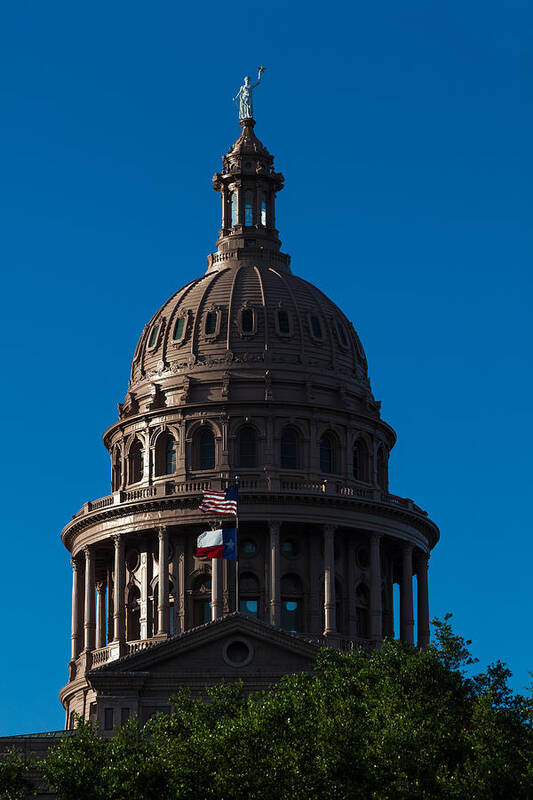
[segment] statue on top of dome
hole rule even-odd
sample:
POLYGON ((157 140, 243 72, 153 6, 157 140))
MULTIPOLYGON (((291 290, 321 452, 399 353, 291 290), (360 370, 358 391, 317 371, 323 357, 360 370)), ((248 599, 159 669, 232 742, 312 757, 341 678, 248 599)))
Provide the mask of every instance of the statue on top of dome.
POLYGON ((262 72, 264 71, 265 67, 261 66, 258 69, 258 77, 257 82, 253 85, 250 83, 251 79, 248 75, 244 77, 244 83, 240 88, 237 94, 233 99, 233 103, 239 100, 239 118, 240 120, 253 118, 253 101, 252 90, 258 86, 261 81, 262 72))

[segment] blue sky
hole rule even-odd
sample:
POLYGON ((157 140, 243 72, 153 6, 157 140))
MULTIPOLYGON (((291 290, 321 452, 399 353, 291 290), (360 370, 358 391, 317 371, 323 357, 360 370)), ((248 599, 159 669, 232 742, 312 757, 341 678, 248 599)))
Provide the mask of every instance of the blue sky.
POLYGON ((399 437, 390 464, 391 490, 424 506, 441 527, 441 541, 430 561, 431 614, 453 612, 457 628, 470 639, 482 665, 499 657, 511 665, 515 689, 527 685, 533 664, 531 641, 533 544, 530 518, 531 390, 532 121, 531 95, 533 12, 528 2, 396 2, 317 4, 310 2, 227 5, 211 2, 31 2, 3 3, 0 31, 0 231, 2 355, 3 657, 0 661, 0 734, 61 729, 64 717, 56 695, 66 680, 69 653, 71 570, 58 534, 81 504, 109 492, 109 461, 100 437, 126 393, 130 359, 142 326, 170 294, 203 271, 218 232, 220 203, 209 182, 239 130, 232 98, 246 73, 268 67, 255 99, 256 132, 274 155, 287 184, 278 201, 278 227, 295 272, 321 287, 352 319, 366 349, 374 392, 399 437))

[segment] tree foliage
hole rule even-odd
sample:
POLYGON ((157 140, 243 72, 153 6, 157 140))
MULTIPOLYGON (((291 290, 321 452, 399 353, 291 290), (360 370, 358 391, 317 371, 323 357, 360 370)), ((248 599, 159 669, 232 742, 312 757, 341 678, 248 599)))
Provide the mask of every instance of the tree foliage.
POLYGON ((23 800, 32 789, 31 783, 27 777, 30 767, 29 763, 13 748, 0 757, 0 800, 23 800))
POLYGON ((52 748, 42 766, 46 780, 60 800, 183 800, 323 800, 421 798, 488 800, 533 798, 533 763, 532 700, 512 692, 508 685, 509 671, 499 662, 471 678, 467 671, 473 662, 467 641, 453 633, 448 617, 435 623, 435 643, 423 652, 392 639, 370 653, 360 650, 350 655, 328 649, 320 651, 314 675, 288 675, 269 691, 247 697, 239 685, 221 685, 208 690, 208 702, 195 700, 183 690, 173 696, 174 712, 141 725, 134 719, 122 727, 114 739, 104 742, 88 725, 80 723, 77 737, 68 737, 52 748))

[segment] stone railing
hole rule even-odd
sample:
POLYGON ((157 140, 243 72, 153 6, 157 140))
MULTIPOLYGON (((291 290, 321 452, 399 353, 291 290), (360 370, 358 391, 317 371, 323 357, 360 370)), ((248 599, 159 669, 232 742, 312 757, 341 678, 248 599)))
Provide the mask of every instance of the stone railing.
POLYGON ((126 643, 126 649, 127 655, 130 655, 148 648, 157 643, 158 643, 158 640, 145 639, 141 640, 131 641, 126 643))
MULTIPOLYGON (((249 492, 271 494, 284 493, 296 495, 309 495, 361 499, 367 500, 412 511, 427 517, 427 513, 418 506, 410 499, 397 496, 373 487, 318 479, 306 479, 301 475, 289 476, 280 476, 251 475, 239 479, 239 491, 244 494, 249 492)), ((148 499, 168 497, 170 495, 200 495, 209 489, 220 490, 227 487, 231 481, 224 478, 215 479, 194 479, 186 481, 162 481, 150 486, 143 486, 118 491, 109 496, 88 502, 71 518, 75 520, 91 512, 100 511, 114 505, 133 503, 148 499)))
POLYGON ((106 647, 97 649, 92 652, 92 665, 97 666, 107 662, 109 659, 109 649, 106 645, 106 647))

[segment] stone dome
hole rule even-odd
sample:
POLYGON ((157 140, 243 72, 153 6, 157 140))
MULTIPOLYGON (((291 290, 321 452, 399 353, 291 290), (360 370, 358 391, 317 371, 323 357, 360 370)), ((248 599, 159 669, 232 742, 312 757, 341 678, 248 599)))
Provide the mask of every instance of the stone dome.
MULTIPOLYGON (((312 284, 287 272, 263 265, 235 264, 206 274, 188 284, 173 295, 157 312, 145 327, 135 350, 132 364, 128 402, 151 395, 155 383, 159 391, 169 395, 166 404, 179 404, 179 391, 187 377, 189 391, 200 381, 211 379, 222 369, 227 379, 256 372, 269 382, 279 384, 278 399, 294 400, 297 388, 307 387, 308 392, 332 391, 351 394, 372 404, 365 354, 353 326, 339 308, 312 284)), ((216 390, 202 393, 201 400, 218 399, 216 390)))

